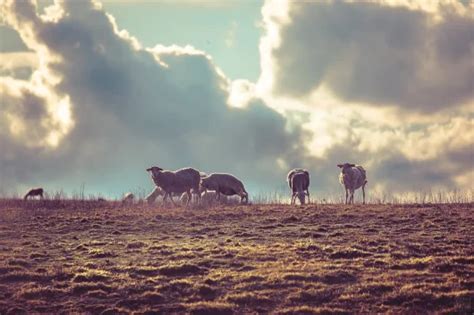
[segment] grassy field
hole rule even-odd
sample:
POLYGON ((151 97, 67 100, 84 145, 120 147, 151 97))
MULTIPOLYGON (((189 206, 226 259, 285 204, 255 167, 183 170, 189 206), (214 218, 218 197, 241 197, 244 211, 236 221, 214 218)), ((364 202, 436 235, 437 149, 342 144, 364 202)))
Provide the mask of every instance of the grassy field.
POLYGON ((0 200, 0 314, 41 313, 68 313, 117 314, 121 313, 152 314, 186 313, 197 314, 330 314, 387 312, 398 313, 449 313, 472 314, 474 305, 474 216, 472 204, 440 205, 312 205, 292 207, 287 205, 222 206, 206 209, 123 207, 116 203, 52 201, 28 201, 0 200))

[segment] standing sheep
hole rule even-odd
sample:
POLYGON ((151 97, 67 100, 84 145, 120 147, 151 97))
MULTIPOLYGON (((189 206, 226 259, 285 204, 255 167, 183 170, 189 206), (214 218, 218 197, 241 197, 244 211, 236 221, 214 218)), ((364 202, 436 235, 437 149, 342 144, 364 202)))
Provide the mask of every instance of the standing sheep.
POLYGON ((43 188, 32 188, 34 189, 30 189, 25 195, 23 199, 26 200, 30 197, 32 197, 39 196, 41 200, 42 198, 43 200, 43 195, 44 191, 43 188))
POLYGON ((173 194, 179 194, 186 193, 188 197, 186 205, 188 205, 192 198, 192 194, 198 194, 198 199, 200 199, 199 190, 200 177, 200 172, 192 168, 185 168, 174 171, 168 171, 154 165, 146 170, 151 173, 152 178, 156 186, 160 188, 164 191, 163 202, 165 202, 168 196, 169 196, 173 204, 177 206, 172 197, 173 194))
POLYGON ((215 191, 217 195, 215 199, 220 200, 220 195, 222 194, 228 196, 239 195, 241 199, 241 203, 244 203, 244 198, 246 203, 248 203, 248 194, 245 189, 243 183, 238 179, 232 175, 228 174, 220 173, 214 173, 207 176, 201 178, 200 189, 201 193, 203 190, 206 194, 208 190, 215 191))
POLYGON ((341 172, 339 176, 340 183, 344 186, 345 190, 345 204, 351 203, 352 205, 354 202, 354 191, 361 187, 363 195, 363 204, 365 204, 365 185, 367 184, 366 173, 365 169, 362 166, 349 163, 345 163, 336 165, 341 168, 341 172))
POLYGON ((310 179, 309 172, 305 169, 297 168, 292 170, 288 173, 287 178, 288 184, 292 192, 291 204, 295 204, 297 196, 301 204, 305 204, 305 195, 309 196, 308 197, 308 204, 310 201, 310 197, 308 188, 310 184, 310 179))

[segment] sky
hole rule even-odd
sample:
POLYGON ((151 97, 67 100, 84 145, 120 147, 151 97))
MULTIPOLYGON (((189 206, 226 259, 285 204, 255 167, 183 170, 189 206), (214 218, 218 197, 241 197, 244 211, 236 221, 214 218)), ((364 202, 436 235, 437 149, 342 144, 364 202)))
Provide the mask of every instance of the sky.
POLYGON ((2 0, 0 6, 0 194, 21 193, 30 187, 42 186, 48 191, 78 192, 83 186, 86 193, 114 197, 128 191, 148 193, 154 187, 145 169, 153 165, 172 170, 190 165, 206 173, 229 172, 242 179, 251 195, 286 190, 286 172, 295 167, 306 167, 311 173, 311 190, 322 197, 326 194, 342 194, 336 164, 347 162, 364 165, 368 178, 368 196, 436 191, 472 191, 474 154, 474 4, 466 1, 435 0, 431 1, 381 0, 370 2, 266 0, 216 1, 189 0, 175 1, 26 1, 2 0))

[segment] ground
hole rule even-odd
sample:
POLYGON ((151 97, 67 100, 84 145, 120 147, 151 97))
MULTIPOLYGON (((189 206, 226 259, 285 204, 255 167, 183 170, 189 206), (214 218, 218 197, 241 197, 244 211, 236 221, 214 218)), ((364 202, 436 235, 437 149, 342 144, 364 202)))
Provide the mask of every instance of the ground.
POLYGON ((304 206, 272 205, 224 206, 207 209, 164 208, 75 201, 23 201, 2 200, 0 204, 0 314, 39 313, 68 313, 117 314, 121 313, 152 314, 244 314, 269 313, 273 314, 416 313, 449 313, 472 314, 474 302, 473 204, 429 205, 310 205, 304 206))

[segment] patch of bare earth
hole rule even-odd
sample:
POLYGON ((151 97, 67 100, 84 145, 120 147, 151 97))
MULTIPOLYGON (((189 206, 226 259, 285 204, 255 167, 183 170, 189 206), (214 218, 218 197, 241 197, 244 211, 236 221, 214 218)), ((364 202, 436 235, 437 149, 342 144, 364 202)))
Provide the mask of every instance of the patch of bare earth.
POLYGON ((0 314, 60 313, 127 314, 229 314, 268 313, 272 314, 427 313, 472 314, 474 294, 474 240, 472 233, 474 218, 472 205, 354 205, 312 205, 297 207, 271 205, 225 206, 208 209, 124 207, 114 203, 46 202, 0 201, 0 314))

